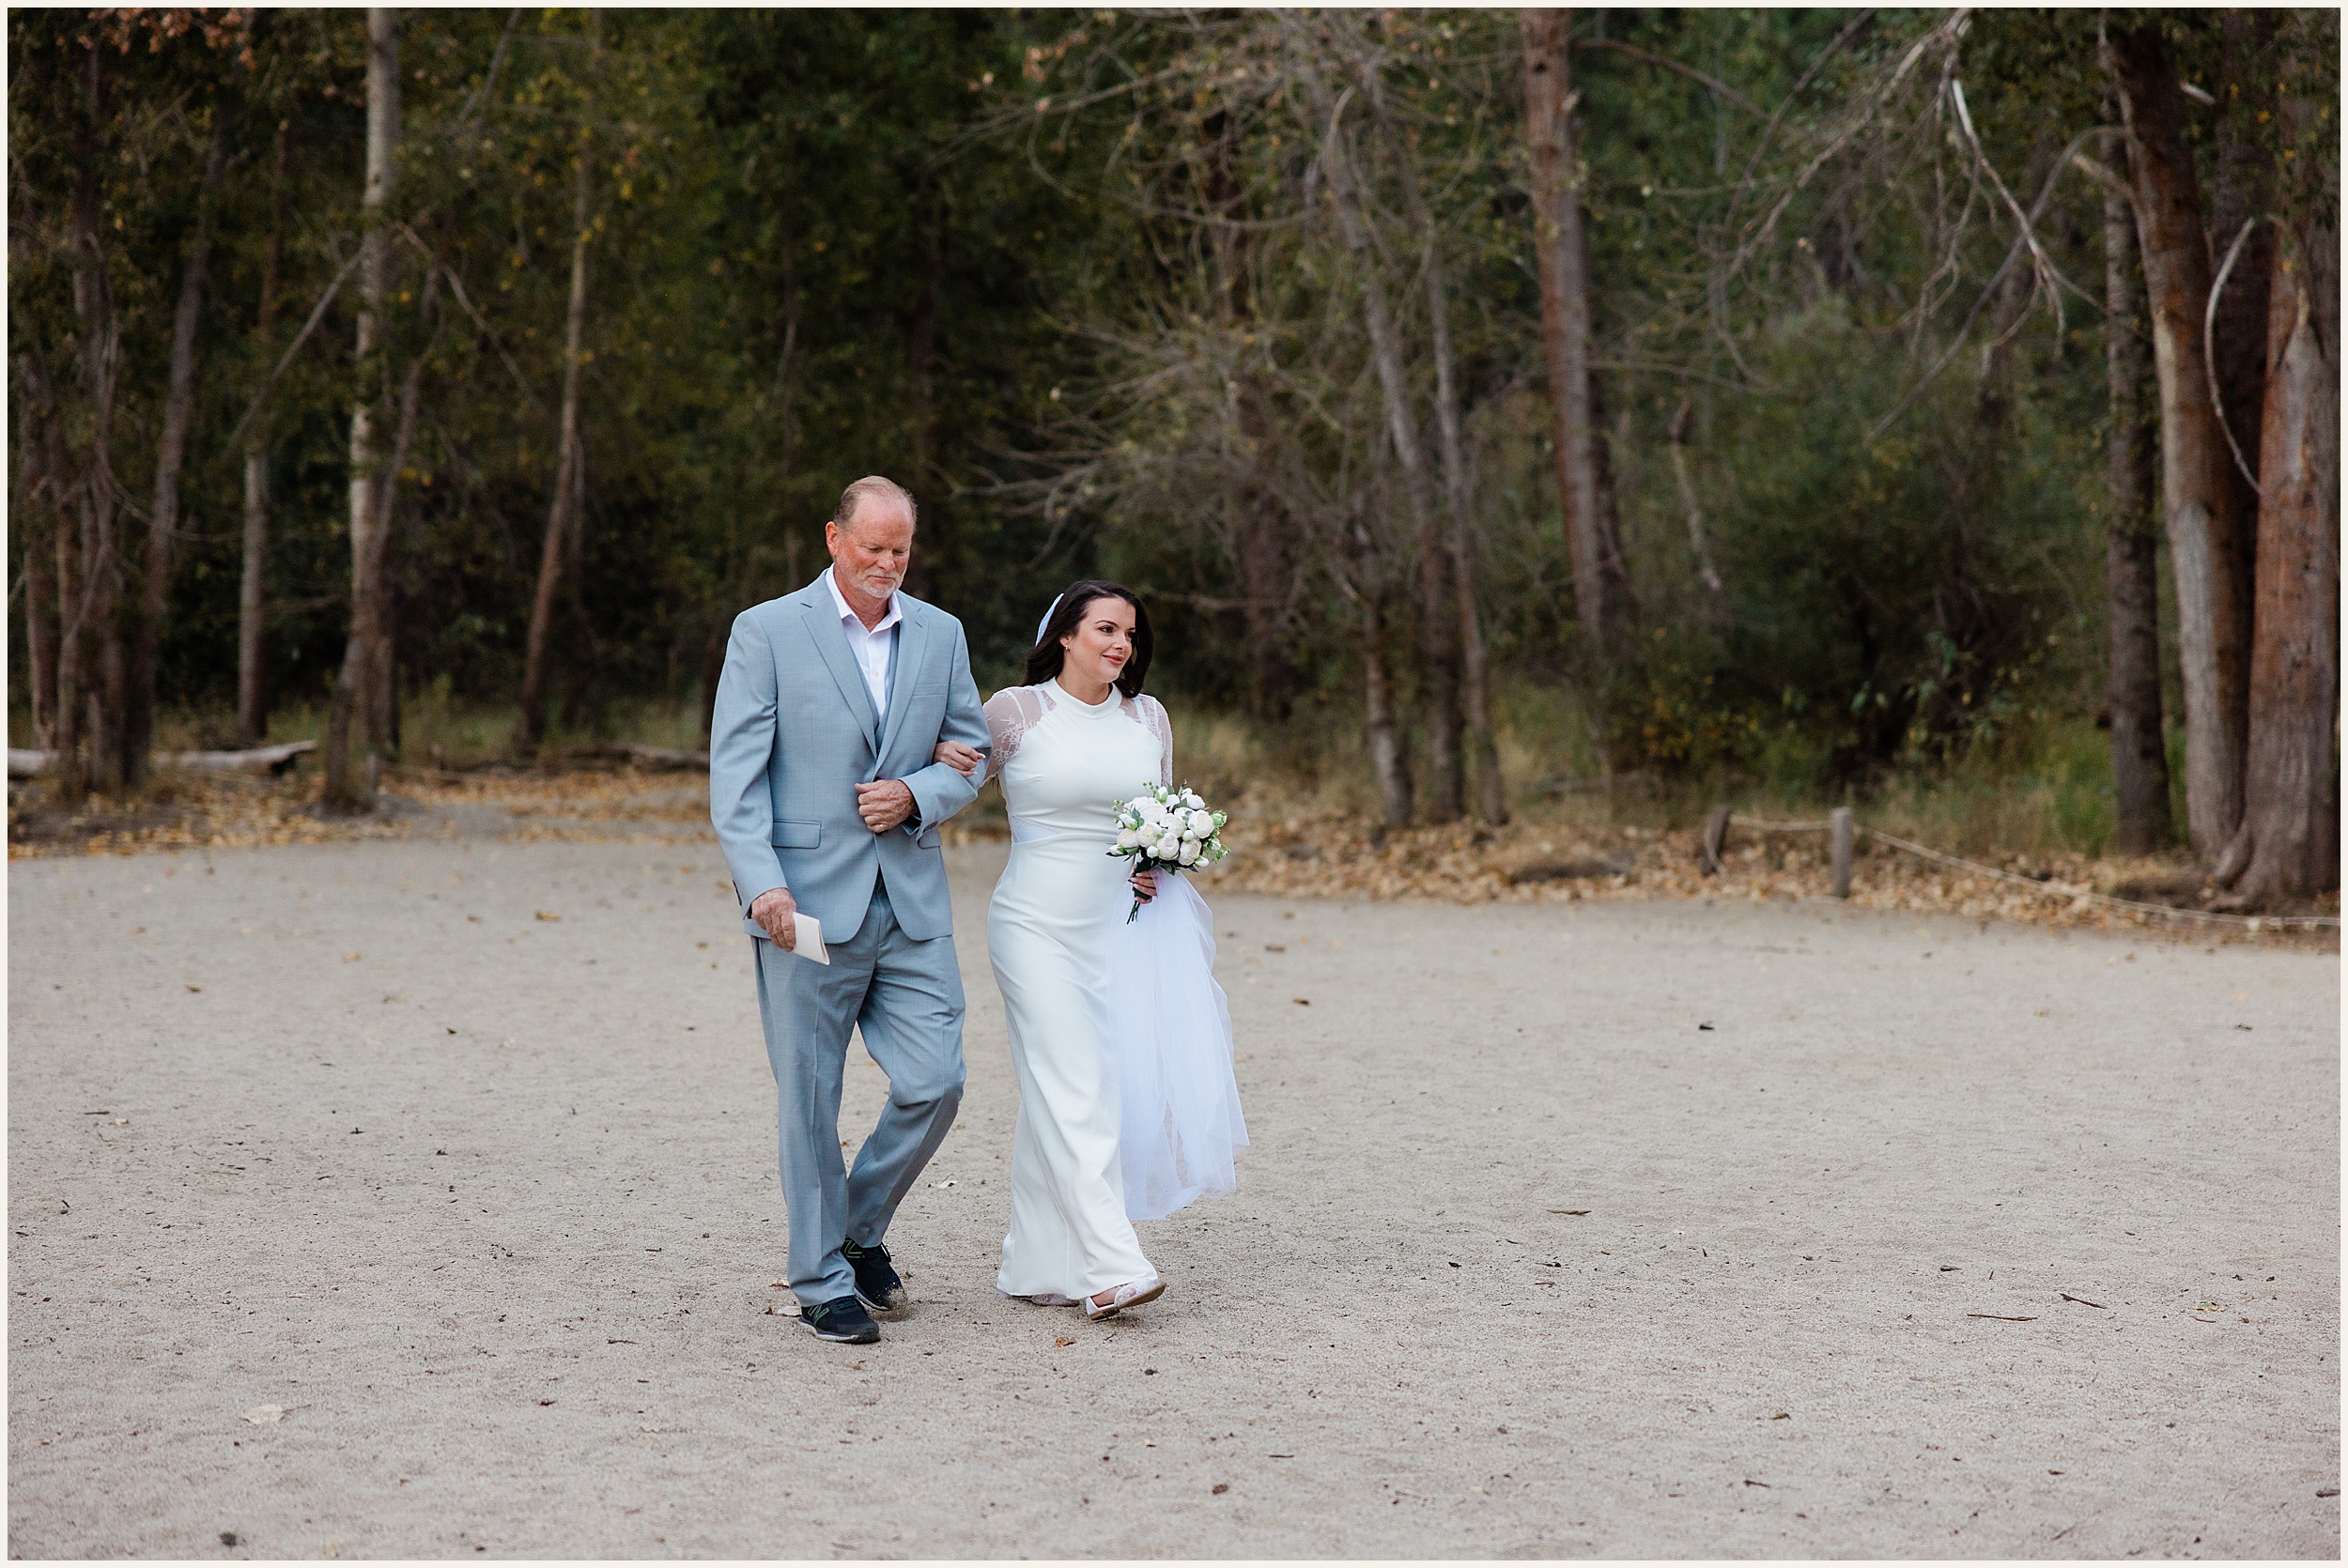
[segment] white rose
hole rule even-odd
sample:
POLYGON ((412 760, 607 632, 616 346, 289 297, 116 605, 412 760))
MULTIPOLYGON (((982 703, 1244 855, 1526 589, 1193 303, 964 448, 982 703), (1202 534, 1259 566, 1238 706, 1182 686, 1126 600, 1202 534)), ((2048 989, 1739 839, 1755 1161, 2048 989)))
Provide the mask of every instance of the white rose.
POLYGON ((1188 812, 1188 823, 1193 834, 1203 838, 1212 833, 1215 825, 1210 814, 1202 809, 1193 808, 1188 812))
POLYGON ((1185 791, 1181 797, 1182 804, 1185 807, 1195 810, 1203 808, 1205 804, 1202 798, 1194 792, 1185 791))
POLYGON ((1185 839, 1182 845, 1179 855, 1180 864, 1186 866, 1194 865, 1198 858, 1200 852, 1198 844, 1194 840, 1185 839))
POLYGON ((1134 829, 1129 827, 1120 830, 1116 838, 1116 846, 1120 849, 1129 849, 1137 845, 1140 840, 1139 834, 1134 829))

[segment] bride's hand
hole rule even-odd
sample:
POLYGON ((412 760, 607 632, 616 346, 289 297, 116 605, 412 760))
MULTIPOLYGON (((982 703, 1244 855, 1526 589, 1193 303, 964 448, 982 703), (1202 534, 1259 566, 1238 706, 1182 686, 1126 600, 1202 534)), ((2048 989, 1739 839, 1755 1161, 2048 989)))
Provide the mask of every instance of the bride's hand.
POLYGON ((1156 871, 1149 870, 1135 871, 1129 880, 1140 900, 1146 903, 1153 899, 1157 892, 1156 871))
POLYGON ((983 761, 981 754, 972 747, 952 740, 941 740, 934 752, 934 762, 945 764, 967 777, 975 776, 983 761))

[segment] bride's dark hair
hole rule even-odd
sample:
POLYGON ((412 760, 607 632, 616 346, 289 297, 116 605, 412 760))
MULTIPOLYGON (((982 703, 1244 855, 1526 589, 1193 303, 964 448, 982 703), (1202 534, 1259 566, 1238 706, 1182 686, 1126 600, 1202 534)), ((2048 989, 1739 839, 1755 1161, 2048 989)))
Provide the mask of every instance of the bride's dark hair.
POLYGON ((1066 655, 1059 639, 1076 632, 1092 603, 1104 598, 1116 598, 1134 607, 1133 652, 1115 684, 1129 699, 1141 694, 1154 648, 1149 613, 1134 592, 1119 584, 1098 579, 1083 579, 1070 586, 1058 599, 1027 659, 1024 684, 1036 685, 1053 680, 1061 670, 1066 655))

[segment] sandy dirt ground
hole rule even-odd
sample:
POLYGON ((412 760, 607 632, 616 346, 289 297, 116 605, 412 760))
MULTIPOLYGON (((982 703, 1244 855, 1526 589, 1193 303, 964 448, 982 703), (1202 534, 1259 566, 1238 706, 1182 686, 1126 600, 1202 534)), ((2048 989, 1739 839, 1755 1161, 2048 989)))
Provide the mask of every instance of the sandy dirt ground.
MULTIPOLYGON (((770 1096, 746 952, 713 843, 684 829, 672 841, 510 843, 487 837, 17 863, 8 868, 8 1546, 13 1555, 301 1556, 2339 1556, 2340 959, 1775 902, 1445 906, 1214 895, 1251 1131, 1239 1193, 1143 1228, 1171 1290, 1160 1304, 1104 1325, 995 1295, 1014 1095, 982 918, 1000 848, 952 851, 969 1020, 963 1117, 888 1237, 916 1300, 874 1347, 819 1345, 789 1317, 770 1096)), ((869 1127, 884 1084, 857 1050, 843 1137, 869 1127)))

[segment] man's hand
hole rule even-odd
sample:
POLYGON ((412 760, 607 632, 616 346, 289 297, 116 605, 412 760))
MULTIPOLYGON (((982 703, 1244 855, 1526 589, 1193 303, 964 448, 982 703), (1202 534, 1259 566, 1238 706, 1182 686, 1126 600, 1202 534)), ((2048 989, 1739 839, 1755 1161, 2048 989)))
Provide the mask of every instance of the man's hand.
POLYGON ((966 777, 975 777, 984 760, 983 755, 974 748, 962 743, 950 740, 941 740, 934 751, 934 762, 945 764, 966 777))
POLYGON ((749 912, 749 919, 766 932, 771 939, 786 951, 794 951, 796 941, 796 901, 787 888, 775 888, 760 895, 753 902, 749 912))
POLYGON ((915 809, 916 802, 910 788, 904 781, 891 779, 856 785, 858 813, 870 830, 876 835, 884 834, 906 822, 915 809))

